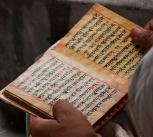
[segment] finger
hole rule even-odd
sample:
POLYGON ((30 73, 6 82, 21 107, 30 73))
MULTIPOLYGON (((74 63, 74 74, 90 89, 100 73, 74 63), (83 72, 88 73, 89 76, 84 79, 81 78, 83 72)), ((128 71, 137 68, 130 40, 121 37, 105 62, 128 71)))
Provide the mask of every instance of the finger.
POLYGON ((65 100, 62 100, 60 101, 55 104, 54 103, 53 110, 53 114, 55 118, 56 119, 60 122, 62 122, 66 120, 71 119, 78 117, 81 118, 79 117, 83 117, 82 113, 77 110, 77 109, 73 107, 73 105, 69 103, 69 102, 65 100))
POLYGON ((148 30, 152 30, 153 32, 153 19, 149 21, 149 22, 143 27, 148 30))
POLYGON ((30 127, 31 126, 35 128, 47 127, 50 126, 48 127, 53 127, 53 128, 59 125, 57 121, 52 119, 44 119, 37 117, 31 117, 30 127))
POLYGON ((137 28, 136 28, 132 30, 131 35, 132 38, 134 42, 138 45, 142 46, 141 43, 142 45, 142 40, 144 40, 144 36, 145 30, 137 28))
POLYGON ((30 131, 33 136, 36 137, 46 137, 48 132, 50 132, 52 130, 54 131, 58 128, 59 124, 56 120, 47 119, 43 119, 38 117, 31 117, 30 127, 30 131))
POLYGON ((139 29, 141 28, 136 28, 132 30, 131 35, 131 36, 136 44, 143 48, 149 49, 152 45, 153 43, 153 32, 148 30, 142 29, 143 28, 139 29))

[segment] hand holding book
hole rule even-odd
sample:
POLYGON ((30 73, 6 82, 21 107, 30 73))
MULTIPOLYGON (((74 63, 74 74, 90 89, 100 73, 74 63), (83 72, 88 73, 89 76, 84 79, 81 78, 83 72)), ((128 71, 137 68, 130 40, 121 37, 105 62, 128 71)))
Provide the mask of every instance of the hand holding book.
POLYGON ((153 45, 153 19, 149 21, 145 26, 146 27, 139 29, 141 28, 136 28, 132 30, 131 35, 131 36, 136 44, 140 46, 145 49, 150 49, 153 45))
POLYGON ((62 38, 59 42, 44 53, 44 55, 15 80, 2 90, 0 97, 3 100, 29 113, 45 118, 53 118, 52 107, 54 103, 61 99, 66 99, 85 115, 91 124, 97 129, 103 125, 115 115, 127 102, 127 98, 128 84, 129 80, 142 57, 143 57, 144 53, 142 49, 137 47, 132 41, 131 37, 129 36, 132 29, 136 27, 140 28, 139 26, 122 17, 106 8, 96 3, 79 22, 71 29, 67 35, 62 38))
POLYGON ((55 118, 55 120, 43 119, 36 117, 32 117, 31 120, 31 131, 32 137, 73 137, 97 137, 96 133, 95 132, 90 124, 87 120, 83 115, 83 114, 73 107, 74 106, 66 101, 60 101, 56 103, 53 108, 53 115, 55 118))
MULTIPOLYGON (((64 117, 69 119, 60 123, 62 124, 63 122, 65 126, 68 127, 67 130, 64 130, 65 134, 64 132, 65 137, 72 136, 73 134, 73 137, 76 132, 82 137, 93 137, 97 134, 92 131, 94 130, 90 128, 89 124, 84 124, 87 123, 88 123, 83 115, 80 115, 80 114, 75 110, 76 109, 66 102, 61 102, 61 103, 55 106, 55 108, 60 110, 60 112, 56 112, 55 114, 62 112, 64 116, 64 117), (72 128, 71 123, 72 125, 74 124, 75 126, 75 122, 76 120, 78 124, 79 123, 75 128, 72 128), (80 127, 87 130, 78 130, 80 127), (65 115, 69 114, 69 116, 68 117, 66 116, 65 115), (73 117, 72 118, 71 121, 69 118, 73 117), (72 124, 72 120, 73 119, 74 122, 72 124), (80 135, 82 134, 82 131, 85 136, 84 135, 80 135), (71 133, 67 133, 70 131, 71 131, 71 133), (77 112, 79 115, 76 115, 77 112), (70 124, 66 123, 69 122, 70 122, 70 124), (68 112, 72 112, 70 113, 68 112), (80 117, 81 116, 81 119, 80 117)), ((55 134, 55 136, 56 136, 60 137, 59 133, 63 131, 58 130, 55 130, 56 128, 55 120, 45 120, 37 117, 33 117, 31 123, 31 132, 33 137, 40 137, 45 135, 46 133, 47 137, 50 133, 55 134), (35 125, 39 125, 40 126, 35 126, 35 125), (53 131, 50 130, 53 129, 53 131), (40 130, 41 129, 43 130, 40 130)), ((135 43, 136 42, 140 46, 146 48, 149 47, 150 49, 153 44, 153 39, 152 35, 153 33, 148 33, 152 31, 153 31, 153 25, 149 24, 151 23, 149 22, 144 29, 136 29, 132 30, 131 35, 135 43), (149 38, 148 36, 149 34, 149 38), (146 46, 147 44, 147 47, 146 46)), ((54 110, 56 109, 53 109, 53 113, 54 115, 54 110)), ((58 117, 56 116, 53 117, 57 117, 57 121, 58 119, 58 117)), ((62 116, 59 117, 62 118, 62 116)))

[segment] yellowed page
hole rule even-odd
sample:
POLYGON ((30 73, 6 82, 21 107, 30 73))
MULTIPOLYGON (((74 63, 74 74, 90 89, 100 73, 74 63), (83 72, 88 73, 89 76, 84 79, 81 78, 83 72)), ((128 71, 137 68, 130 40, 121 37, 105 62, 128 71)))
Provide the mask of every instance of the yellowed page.
POLYGON ((36 112, 31 112, 39 116, 43 114, 47 117, 52 117, 52 105, 61 99, 66 99, 70 102, 87 117, 91 124, 93 125, 127 94, 128 84, 128 78, 131 76, 142 56, 141 49, 136 48, 129 36, 130 30, 137 25, 130 22, 105 8, 97 4, 95 4, 83 18, 70 31, 57 45, 51 48, 35 63, 13 82, 3 90, 3 95, 7 98, 14 100, 20 104, 21 102, 32 107, 36 112))
POLYGON ((126 94, 127 88, 127 84, 128 84, 126 80, 122 79, 120 83, 117 81, 112 81, 109 77, 101 76, 97 73, 91 69, 88 69, 81 64, 74 61, 62 55, 55 51, 52 51, 46 54, 38 61, 24 73, 13 82, 6 88, 7 92, 3 95, 14 94, 27 102, 31 102, 31 106, 32 105, 42 110, 47 113, 51 113, 51 106, 57 101, 61 99, 66 99, 74 105, 78 110, 82 111, 83 114, 87 116, 88 120, 93 124, 99 119, 116 103, 126 94), (18 89, 16 91, 10 87, 18 89), (29 95, 36 96, 34 97, 29 97, 29 95), (29 94, 26 96, 25 92, 29 94), (42 108, 41 106, 42 103, 42 108))
MULTIPOLYGON (((133 73, 137 65, 141 59, 143 55, 144 54, 142 50, 136 47, 132 42, 132 40, 129 35, 132 28, 138 27, 140 27, 135 24, 116 14, 102 6, 98 5, 100 4, 95 4, 89 11, 70 31, 55 48, 56 51, 61 53, 78 61, 86 66, 90 67, 90 63, 88 66, 88 60, 89 60, 99 65, 104 68, 104 72, 102 73, 105 73, 105 69, 114 73, 115 74, 125 78, 129 78, 133 73)), ((96 65, 95 66, 91 66, 91 68, 93 68, 97 71, 99 71, 99 67, 98 69, 96 65)))

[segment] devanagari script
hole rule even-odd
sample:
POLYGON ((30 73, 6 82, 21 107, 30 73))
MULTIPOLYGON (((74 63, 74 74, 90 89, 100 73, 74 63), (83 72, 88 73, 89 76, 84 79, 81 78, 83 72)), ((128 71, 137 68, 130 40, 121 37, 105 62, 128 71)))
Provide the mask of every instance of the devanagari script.
POLYGON ((110 70, 116 74, 119 75, 123 77, 130 78, 139 62, 143 56, 144 54, 142 50, 134 45, 131 38, 130 37, 130 32, 122 26, 114 22, 107 18, 102 15, 95 12, 89 17, 85 19, 84 20, 83 25, 80 25, 80 27, 77 31, 67 42, 65 46, 70 49, 74 50, 75 52, 83 54, 86 57, 107 69, 110 70))
POLYGON ((49 59, 47 60, 42 64, 38 66, 30 72, 30 77, 27 77, 21 80, 20 81, 17 85, 18 88, 24 91, 41 99, 45 102, 50 105, 53 105, 57 101, 61 99, 66 99, 74 105, 79 110, 85 115, 88 117, 98 110, 102 105, 111 100, 115 97, 123 95, 123 94, 118 91, 107 83, 98 79, 83 71, 84 69, 77 68, 77 64, 76 66, 72 66, 71 64, 65 63, 67 61, 60 60, 60 57, 56 57, 56 56, 51 54, 49 59))
MULTIPOLYGON (((59 100, 62 99, 67 99, 71 103, 87 117, 91 124, 95 124, 97 120, 101 118, 110 110, 115 106, 115 108, 122 99, 127 95, 128 87, 128 82, 139 62, 144 54, 142 50, 134 45, 129 35, 131 29, 137 25, 125 19, 103 7, 97 4, 95 4, 79 22, 56 44, 45 52, 43 56, 14 81, 10 84, 8 89, 6 88, 4 95, 10 99, 15 100, 17 104, 24 102, 24 105, 31 105, 33 110, 33 108, 48 114, 52 117, 51 110, 51 106, 59 100)), ((111 115, 115 114, 113 111, 111 115)))

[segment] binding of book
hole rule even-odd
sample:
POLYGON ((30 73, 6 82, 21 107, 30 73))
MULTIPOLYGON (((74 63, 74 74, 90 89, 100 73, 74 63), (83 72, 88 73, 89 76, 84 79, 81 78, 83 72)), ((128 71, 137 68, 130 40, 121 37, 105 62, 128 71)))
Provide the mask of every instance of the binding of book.
POLYGON ((87 117, 90 123, 94 126, 96 130, 103 125, 115 115, 120 109, 124 107, 127 102, 127 93, 129 80, 139 62, 144 54, 142 49, 136 47, 132 42, 132 40, 129 35, 132 29, 139 26, 133 23, 108 9, 98 4, 94 4, 91 8, 73 28, 59 41, 45 52, 44 55, 15 80, 3 89, 1 92, 0 98, 4 101, 9 103, 31 114, 46 118, 53 118, 52 111, 52 107, 54 103, 61 99, 66 99, 70 102, 87 117))

